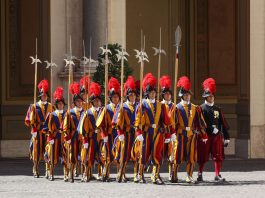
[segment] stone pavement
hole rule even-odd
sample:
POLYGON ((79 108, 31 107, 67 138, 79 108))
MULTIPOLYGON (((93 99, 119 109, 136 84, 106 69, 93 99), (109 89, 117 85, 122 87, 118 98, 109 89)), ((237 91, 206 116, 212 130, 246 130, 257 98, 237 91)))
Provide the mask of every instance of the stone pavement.
MULTIPOLYGON (((38 179, 34 178, 31 174, 31 162, 27 159, 0 159, 0 198, 11 197, 63 197, 106 197, 219 197, 238 197, 242 198, 246 197, 265 198, 265 160, 251 160, 227 159, 224 163, 222 175, 228 180, 223 183, 217 183, 213 181, 214 171, 212 162, 207 164, 204 178, 207 182, 191 185, 184 183, 185 175, 183 166, 179 175, 180 183, 176 184, 172 184, 167 181, 167 170, 166 166, 163 167, 161 175, 165 181, 165 185, 159 186, 151 184, 150 179, 150 173, 144 174, 147 178, 148 184, 135 184, 132 182, 118 184, 114 179, 116 174, 112 174, 113 181, 106 183, 96 181, 92 181, 88 183, 81 183, 80 177, 76 178, 75 183, 65 183, 63 180, 61 165, 56 170, 55 181, 51 182, 42 177, 38 179)), ((132 177, 132 166, 129 164, 127 177, 132 177)), ((41 174, 44 175, 43 163, 42 166, 41 174)), ((195 179, 197 174, 195 171, 194 177, 195 179)), ((115 173, 115 168, 111 171, 115 173)))

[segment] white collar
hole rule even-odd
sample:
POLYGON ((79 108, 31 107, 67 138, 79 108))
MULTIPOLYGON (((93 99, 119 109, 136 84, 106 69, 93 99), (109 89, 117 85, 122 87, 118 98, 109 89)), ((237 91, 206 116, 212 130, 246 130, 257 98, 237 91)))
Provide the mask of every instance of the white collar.
POLYGON ((154 104, 156 100, 154 99, 152 99, 152 100, 148 98, 148 100, 147 98, 148 102, 154 104))
POLYGON ((47 103, 47 101, 44 101, 40 100, 40 101, 42 105, 46 105, 47 103))
POLYGON ((130 102, 127 98, 127 103, 131 105, 134 105, 135 104, 135 100, 134 102, 130 102))
POLYGON ((190 103, 190 101, 186 101, 182 99, 181 100, 182 105, 189 105, 190 103))
POLYGON ((99 111, 100 107, 97 107, 97 108, 93 106, 92 105, 92 110, 95 111, 99 111))
POLYGON ((75 106, 74 109, 75 111, 79 111, 80 113, 83 109, 81 106, 80 108, 75 106))
POLYGON ((171 100, 167 101, 164 99, 163 99, 162 103, 164 104, 168 104, 168 105, 172 103, 172 101, 171 100))
POLYGON ((63 112, 63 110, 58 110, 57 108, 56 113, 62 114, 63 112))
POLYGON ((205 104, 212 107, 214 105, 214 101, 213 103, 210 103, 205 100, 205 104))

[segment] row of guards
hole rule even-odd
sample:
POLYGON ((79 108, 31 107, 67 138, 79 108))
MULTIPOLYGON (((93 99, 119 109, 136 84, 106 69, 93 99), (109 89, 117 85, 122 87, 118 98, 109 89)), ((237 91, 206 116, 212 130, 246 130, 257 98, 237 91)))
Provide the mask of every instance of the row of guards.
MULTIPOLYGON (((36 50, 36 56, 32 57, 32 62, 35 66, 35 78, 34 103, 30 105, 24 123, 31 129, 30 152, 30 157, 33 162, 33 176, 39 179, 39 162, 44 159, 46 167, 45 178, 54 181, 54 167, 59 163, 63 164, 64 176, 64 181, 74 182, 74 178, 81 174, 81 181, 86 182, 95 179, 105 182, 110 181, 110 166, 116 163, 117 169, 116 181, 121 182, 127 182, 126 171, 127 164, 132 162, 134 169, 133 183, 146 183, 144 173, 152 168, 151 181, 155 184, 164 184, 160 172, 161 165, 166 161, 168 165, 169 181, 177 184, 179 167, 182 163, 186 162, 186 183, 194 183, 203 181, 204 164, 212 157, 215 167, 215 181, 225 181, 220 174, 222 163, 224 159, 224 147, 228 145, 229 141, 228 125, 220 108, 214 104, 216 85, 214 78, 207 78, 203 83, 203 97, 206 101, 201 105, 195 105, 191 103, 191 84, 189 78, 185 76, 178 78, 179 49, 181 38, 181 30, 179 26, 176 31, 176 57, 174 85, 173 93, 171 87, 172 83, 170 77, 166 75, 160 77, 161 54, 166 54, 161 47, 161 29, 160 33, 160 47, 154 51, 158 56, 158 80, 150 72, 144 76, 144 62, 149 60, 145 50, 145 37, 141 35, 141 50, 135 50, 140 64, 140 81, 135 81, 133 77, 129 75, 124 84, 124 61, 128 55, 124 48, 116 55, 121 64, 121 83, 115 78, 108 75, 108 69, 110 62, 108 58, 110 51, 107 44, 101 48, 105 57, 105 66, 104 103, 103 105, 101 85, 90 80, 90 71, 78 82, 72 82, 72 68, 73 64, 70 38, 70 56, 64 61, 69 68, 68 97, 67 105, 63 96, 63 88, 58 86, 53 94, 53 104, 48 102, 49 95, 49 84, 47 80, 42 80, 37 86, 37 65, 40 61, 37 57, 37 46, 36 50), (197 182, 193 177, 193 171, 197 161, 199 168, 197 182), (92 174, 93 167, 97 167, 96 177, 92 174), (36 91, 38 87, 39 92, 38 97, 36 91), (177 94, 180 100, 177 104, 177 94), (68 105, 68 111, 63 109, 68 105)), ((84 55, 85 63, 92 64, 91 55, 88 60, 84 55)), ((55 65, 51 62, 48 66, 55 65)))

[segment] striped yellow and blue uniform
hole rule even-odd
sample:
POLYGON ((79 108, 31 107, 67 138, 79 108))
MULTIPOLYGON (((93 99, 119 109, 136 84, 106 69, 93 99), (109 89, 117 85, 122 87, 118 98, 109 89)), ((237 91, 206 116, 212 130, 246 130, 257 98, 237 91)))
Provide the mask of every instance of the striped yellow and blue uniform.
POLYGON ((78 159, 79 149, 79 135, 77 129, 79 122, 80 119, 83 112, 83 110, 79 111, 76 108, 70 109, 70 113, 67 112, 64 119, 63 130, 65 134, 70 135, 71 139, 71 142, 69 146, 65 141, 63 149, 63 150, 66 156, 67 155, 66 151, 66 147, 70 146, 69 147, 70 153, 70 156, 68 156, 69 162, 76 164, 78 159))
POLYGON ((140 145, 139 141, 135 141, 134 147, 132 151, 132 156, 135 161, 136 157, 140 155, 138 153, 142 153, 142 157, 140 159, 140 164, 146 165, 147 163, 151 163, 151 164, 160 166, 162 160, 163 138, 163 117, 162 112, 161 103, 157 101, 153 104, 148 99, 144 99, 142 103, 142 117, 140 121, 140 117, 139 104, 136 111, 137 114, 135 123, 135 127, 139 127, 141 122, 143 134, 142 134, 144 139, 142 148, 140 148, 141 143, 140 145))
POLYGON ((118 137, 115 138, 113 149, 116 163, 119 163, 123 162, 124 163, 129 161, 131 157, 131 151, 132 147, 135 137, 135 131, 134 127, 135 121, 135 115, 136 103, 133 104, 128 101, 127 101, 123 103, 123 108, 119 110, 117 123, 117 127, 124 132, 124 140, 123 145, 122 147, 122 142, 119 141, 118 137))
POLYGON ((96 122, 100 113, 101 109, 100 107, 97 111, 97 109, 93 107, 85 111, 80 120, 78 127, 78 131, 84 141, 84 142, 88 142, 88 149, 83 148, 82 146, 81 155, 81 160, 82 164, 87 165, 91 167, 94 163, 96 159, 98 163, 102 164, 100 149, 102 146, 101 132, 95 130, 97 129, 96 125, 96 122))
POLYGON ((30 148, 32 148, 30 154, 32 160, 38 162, 43 159, 43 157, 45 150, 46 140, 45 131, 47 131, 47 123, 46 121, 48 114, 52 112, 52 106, 48 101, 45 105, 41 100, 35 104, 31 106, 30 121, 30 125, 35 128, 37 129, 37 137, 31 139, 31 144, 30 148))
POLYGON ((52 151, 51 145, 47 142, 45 150, 46 150, 47 161, 49 162, 53 162, 54 166, 55 165, 60 161, 63 165, 65 162, 65 156, 62 155, 62 145, 64 141, 64 138, 62 134, 62 130, 65 113, 66 112, 60 113, 58 112, 60 111, 53 111, 53 112, 49 114, 48 123, 48 131, 49 133, 48 138, 50 139, 54 139, 54 146, 52 151))
POLYGON ((119 105, 116 105, 112 103, 111 103, 107 105, 107 111, 103 108, 96 122, 96 126, 101 129, 102 133, 102 136, 108 136, 108 142, 104 142, 101 151, 101 153, 105 162, 109 163, 113 161, 114 159, 114 157, 112 151, 114 140, 117 136, 117 128, 116 128, 118 113, 119 105), (107 117, 105 118, 105 111, 107 117), (107 122, 108 123, 105 123, 105 119, 107 122))
MULTIPOLYGON (((206 124, 203 117, 199 112, 197 106, 193 104, 184 104, 180 102, 180 103, 177 104, 176 115, 177 123, 176 121, 177 142, 175 150, 175 154, 174 163, 179 165, 180 164, 185 161, 193 165, 197 160, 197 142, 198 134, 196 133, 200 133, 204 134, 205 132, 206 124)), ((191 176, 192 172, 192 170, 190 174, 191 176)), ((189 172, 188 169, 187 172, 189 172)))

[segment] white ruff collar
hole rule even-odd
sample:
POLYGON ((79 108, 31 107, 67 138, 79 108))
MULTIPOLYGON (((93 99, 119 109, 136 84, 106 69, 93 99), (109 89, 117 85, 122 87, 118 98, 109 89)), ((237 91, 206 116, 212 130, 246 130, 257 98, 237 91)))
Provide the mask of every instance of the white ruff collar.
POLYGON ((214 101, 213 103, 210 103, 205 100, 205 104, 212 107, 214 105, 214 101))
POLYGON ((189 105, 190 103, 190 101, 186 101, 182 99, 181 101, 182 105, 189 105))

